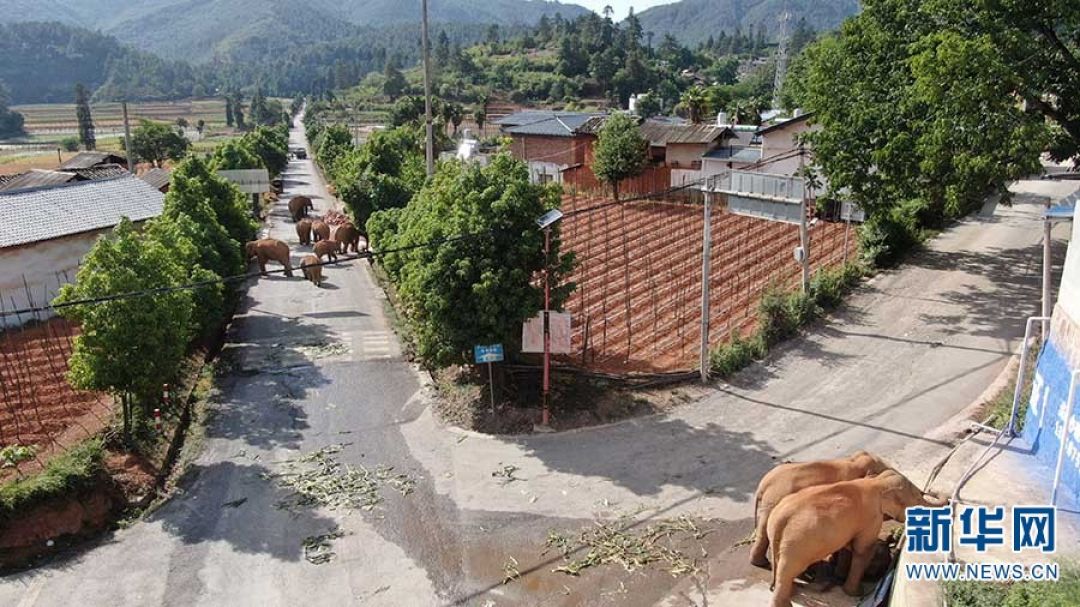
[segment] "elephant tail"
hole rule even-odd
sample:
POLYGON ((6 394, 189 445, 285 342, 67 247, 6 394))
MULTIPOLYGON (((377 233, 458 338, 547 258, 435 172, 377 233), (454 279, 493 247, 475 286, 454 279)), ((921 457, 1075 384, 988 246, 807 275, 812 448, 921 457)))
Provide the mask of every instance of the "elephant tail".
POLYGON ((776 537, 770 539, 770 543, 769 547, 770 553, 770 559, 772 567, 772 580, 770 586, 770 591, 774 590, 777 582, 778 572, 780 569, 780 551, 779 547, 782 539, 782 527, 778 526, 776 530, 776 537))
POLYGON ((754 518, 754 528, 757 529, 758 527, 759 519, 758 521, 761 499, 761 492, 760 490, 755 493, 754 518))

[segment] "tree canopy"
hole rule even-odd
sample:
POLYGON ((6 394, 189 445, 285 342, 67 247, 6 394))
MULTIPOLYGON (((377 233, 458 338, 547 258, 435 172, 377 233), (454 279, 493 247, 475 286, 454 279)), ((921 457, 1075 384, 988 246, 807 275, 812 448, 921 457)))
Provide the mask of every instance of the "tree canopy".
MULTIPOLYGON (((374 248, 388 251, 413 245, 428 245, 388 254, 382 258, 413 323, 419 354, 432 364, 443 365, 467 362, 472 345, 497 342, 520 345, 521 323, 541 310, 543 299, 542 290, 533 279, 544 269, 543 236, 536 226, 536 219, 559 203, 558 190, 530 183, 526 166, 504 154, 496 157, 488 167, 454 161, 442 163, 438 172, 406 207, 376 212, 367 224, 374 248), (436 244, 440 240, 463 235, 467 237, 436 244)), ((560 283, 571 268, 572 256, 559 253, 558 238, 553 239, 552 263, 553 305, 557 310, 574 286, 560 283)))
POLYGON ((138 161, 150 162, 159 167, 167 160, 178 160, 183 158, 190 146, 190 142, 185 138, 181 130, 164 123, 142 120, 132 134, 131 142, 132 148, 132 156, 138 161))
POLYGON ((76 118, 78 125, 78 131, 80 142, 86 150, 94 150, 96 147, 95 128, 92 118, 90 106, 90 93, 82 83, 78 83, 75 87, 75 102, 76 118))
POLYGON ((23 127, 24 121, 24 117, 19 113, 12 110, 8 107, 9 99, 8 91, 3 82, 0 82, 0 139, 24 136, 26 134, 23 127))
POLYGON ((592 169, 596 176, 612 186, 615 199, 618 200, 618 183, 622 180, 639 174, 644 166, 648 144, 643 136, 635 119, 628 114, 617 113, 610 116, 601 128, 596 146, 592 169))

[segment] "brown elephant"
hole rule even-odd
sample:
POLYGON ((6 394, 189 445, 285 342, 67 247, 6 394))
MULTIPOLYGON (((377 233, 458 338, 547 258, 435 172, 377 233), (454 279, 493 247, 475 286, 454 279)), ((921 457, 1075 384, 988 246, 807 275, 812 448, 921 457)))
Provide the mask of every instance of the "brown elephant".
POLYGON ((315 286, 320 287, 322 279, 322 268, 320 258, 315 255, 308 254, 302 259, 300 264, 304 277, 312 282, 315 286))
POLYGON ((290 214, 294 222, 299 221, 301 218, 306 217, 308 210, 312 210, 314 209, 312 200, 308 197, 303 195, 291 198, 288 204, 290 214))
POLYGON ((323 240, 313 244, 313 251, 316 256, 321 259, 325 255, 328 261, 336 261, 339 248, 339 243, 335 240, 323 240))
POLYGON ((296 223, 296 229, 300 245, 311 245, 312 220, 305 218, 296 223))
POLYGON ((360 231, 351 223, 347 223, 338 227, 334 234, 334 239, 340 243, 341 247, 341 252, 347 254, 351 246, 353 253, 359 253, 359 243, 361 236, 360 231))
POLYGON ((247 242, 245 248, 247 259, 257 258, 259 265, 260 271, 264 276, 266 273, 266 264, 267 260, 272 260, 282 264, 285 268, 285 276, 292 276, 292 269, 288 244, 280 240, 269 238, 264 238, 258 240, 247 242))
POLYGON ((767 528, 773 564, 773 607, 790 607, 795 578, 812 565, 847 547, 851 547, 852 559, 843 589, 848 594, 854 596, 859 594, 861 580, 869 562, 874 553, 884 518, 903 521, 906 508, 918 506, 942 506, 948 501, 925 494, 900 473, 890 469, 877 476, 806 488, 781 500, 769 517, 767 528))
POLYGON ((313 221, 311 229, 314 241, 317 242, 330 239, 330 226, 321 220, 313 221))
POLYGON ((770 513, 783 497, 809 487, 877 475, 890 467, 879 458, 865 451, 858 451, 847 458, 810 462, 781 464, 766 473, 759 483, 755 496, 755 539, 750 555, 751 564, 761 567, 768 567, 769 563, 767 558, 769 543, 766 532, 766 528, 770 513))

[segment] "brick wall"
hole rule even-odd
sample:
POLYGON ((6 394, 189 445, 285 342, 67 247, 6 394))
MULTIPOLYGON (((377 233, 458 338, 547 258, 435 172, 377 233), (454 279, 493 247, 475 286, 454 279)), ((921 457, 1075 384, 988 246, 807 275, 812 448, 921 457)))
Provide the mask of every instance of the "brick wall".
POLYGON ((548 162, 560 165, 571 165, 585 162, 585 150, 591 138, 577 137, 519 136, 515 135, 512 139, 511 154, 518 159, 528 161, 539 161, 548 162))

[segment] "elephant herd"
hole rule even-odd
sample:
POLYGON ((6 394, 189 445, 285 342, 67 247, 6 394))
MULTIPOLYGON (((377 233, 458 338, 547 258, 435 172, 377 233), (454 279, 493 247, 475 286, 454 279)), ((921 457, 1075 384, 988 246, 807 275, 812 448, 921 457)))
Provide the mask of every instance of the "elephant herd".
POLYGON ((848 458, 801 463, 785 463, 771 470, 761 479, 755 495, 755 538, 750 557, 752 565, 773 569, 773 607, 790 607, 796 578, 813 565, 850 551, 851 559, 843 589, 848 595, 858 596, 863 576, 875 552, 884 519, 904 521, 906 508, 918 506, 942 506, 948 501, 924 493, 905 477, 876 456, 860 450, 848 458))
MULTIPOLYGON (((359 255, 361 247, 366 250, 366 242, 361 244, 362 234, 352 223, 344 223, 335 227, 320 219, 308 219, 306 213, 314 208, 311 199, 305 196, 295 196, 288 203, 289 214, 295 223, 300 245, 312 247, 312 252, 301 259, 300 266, 305 278, 320 287, 322 280, 322 258, 326 257, 328 261, 336 261, 338 253, 348 254, 350 250, 359 255)), ((246 259, 258 259, 260 272, 265 275, 267 261, 275 261, 284 267, 286 276, 292 276, 291 256, 288 244, 281 240, 270 238, 264 238, 245 243, 246 259)))

